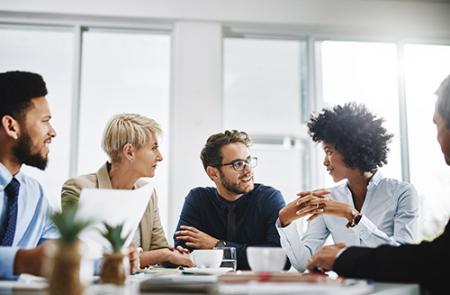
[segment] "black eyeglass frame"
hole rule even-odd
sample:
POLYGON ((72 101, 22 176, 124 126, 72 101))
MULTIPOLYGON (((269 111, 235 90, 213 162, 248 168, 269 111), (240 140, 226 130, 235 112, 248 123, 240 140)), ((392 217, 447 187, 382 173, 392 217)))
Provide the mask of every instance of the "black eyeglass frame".
POLYGON ((214 165, 213 167, 219 168, 223 166, 232 166, 232 168, 236 171, 240 171, 244 170, 247 165, 250 165, 251 168, 255 168, 257 165, 257 161, 258 159, 259 158, 250 156, 246 159, 237 159, 232 161, 228 163, 214 165), (241 166, 235 164, 240 163, 243 162, 241 166), (238 168, 241 167, 243 168, 238 168))

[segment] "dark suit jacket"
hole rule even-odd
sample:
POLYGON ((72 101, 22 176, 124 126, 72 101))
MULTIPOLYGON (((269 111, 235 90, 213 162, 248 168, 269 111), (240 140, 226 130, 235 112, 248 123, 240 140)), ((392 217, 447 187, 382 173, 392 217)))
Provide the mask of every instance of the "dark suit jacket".
POLYGON ((437 294, 442 294, 449 290, 450 268, 450 221, 447 225, 443 234, 431 242, 423 242, 418 245, 404 245, 397 247, 384 245, 376 248, 371 248, 351 247, 344 251, 335 262, 333 268, 338 274, 345 277, 373 279, 377 281, 394 282, 404 282, 419 283, 428 290, 437 294))

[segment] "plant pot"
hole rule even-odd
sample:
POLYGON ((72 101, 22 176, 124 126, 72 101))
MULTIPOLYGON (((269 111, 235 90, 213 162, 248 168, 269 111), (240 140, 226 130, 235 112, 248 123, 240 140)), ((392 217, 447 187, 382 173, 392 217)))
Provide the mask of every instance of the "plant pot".
POLYGON ((110 283, 118 285, 124 285, 126 278, 126 271, 124 263, 125 254, 121 253, 111 253, 109 254, 104 254, 103 263, 100 275, 100 279, 102 283, 110 283))
POLYGON ((81 260, 80 245, 79 241, 71 243, 65 243, 59 240, 56 244, 55 251, 51 261, 51 265, 49 283, 49 295, 56 295, 62 294, 69 295, 82 295, 84 292, 84 288, 80 280, 80 266, 81 260))

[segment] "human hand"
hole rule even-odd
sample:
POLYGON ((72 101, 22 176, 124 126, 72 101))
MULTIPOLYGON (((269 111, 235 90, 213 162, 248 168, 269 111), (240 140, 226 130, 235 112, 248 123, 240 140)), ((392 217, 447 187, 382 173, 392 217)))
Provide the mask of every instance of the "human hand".
POLYGON ((302 217, 310 214, 311 215, 306 221, 310 221, 316 218, 322 214, 328 214, 336 216, 345 218, 349 221, 353 220, 354 216, 359 213, 356 209, 346 203, 337 201, 329 198, 324 195, 322 196, 318 196, 314 194, 299 198, 297 204, 303 208, 299 210, 295 213, 300 217, 302 217))
POLYGON ((344 243, 338 243, 338 244, 327 246, 325 246, 309 259, 308 263, 307 268, 310 273, 323 273, 331 270, 337 257, 338 252, 347 247, 344 243))
POLYGON ((171 245, 169 245, 168 248, 170 251, 177 251, 181 254, 185 254, 185 253, 189 254, 190 253, 188 249, 184 248, 181 246, 177 246, 175 247, 171 245))
POLYGON ((132 242, 128 248, 128 256, 130 267, 130 274, 132 274, 138 271, 140 267, 140 262, 139 258, 138 247, 133 243, 132 242))
POLYGON ((14 261, 13 272, 16 276, 23 273, 26 273, 38 276, 43 276, 43 269, 44 261, 46 257, 45 250, 51 241, 48 241, 34 248, 30 249, 19 249, 16 254, 14 261))
POLYGON ((179 246, 172 250, 169 249, 170 252, 168 256, 168 260, 166 261, 172 265, 182 266, 187 267, 191 267, 194 265, 188 250, 183 248, 179 246), (177 248, 179 247, 183 250, 177 248), (183 251, 185 250, 188 252, 183 251))
POLYGON ((326 197, 329 193, 329 191, 325 189, 317 189, 319 190, 301 192, 297 194, 298 198, 294 200, 287 204, 284 208, 280 210, 279 215, 280 222, 283 227, 288 225, 295 220, 308 214, 313 214, 311 213, 319 208, 309 208, 304 212, 308 212, 301 215, 297 212, 303 212, 302 209, 306 208, 310 201, 316 198, 322 199, 326 197))
POLYGON ((197 249, 212 249, 216 245, 219 240, 201 231, 194 227, 190 226, 180 225, 180 231, 175 232, 175 236, 177 240, 184 241, 186 246, 190 248, 197 249))

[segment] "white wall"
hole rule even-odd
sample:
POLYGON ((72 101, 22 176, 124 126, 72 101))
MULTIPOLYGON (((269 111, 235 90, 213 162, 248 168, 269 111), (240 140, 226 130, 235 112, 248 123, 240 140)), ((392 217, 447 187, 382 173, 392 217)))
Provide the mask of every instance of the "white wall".
POLYGON ((27 0, 0 0, 0 11, 63 14, 70 14, 162 20, 216 21, 230 23, 264 24, 272 26, 280 26, 326 32, 354 31, 366 34, 384 34, 397 36, 430 37, 448 36, 450 25, 450 3, 442 1, 351 0, 127 0, 78 0, 74 1, 46 0, 35 1, 27 0))
POLYGON ((198 186, 213 185, 204 171, 200 159, 200 152, 209 135, 222 131, 222 61, 222 30, 219 24, 183 22, 178 22, 174 27, 172 49, 173 54, 172 61, 172 91, 170 127, 171 142, 169 164, 170 169, 169 184, 169 225, 168 232, 172 233, 175 228, 184 198, 191 188, 198 186))

